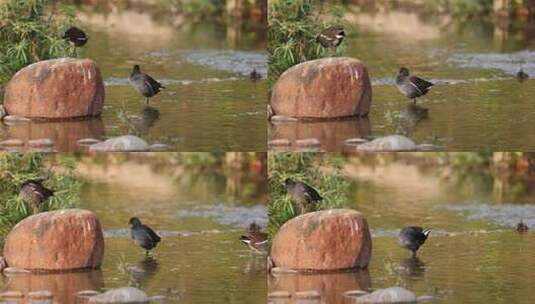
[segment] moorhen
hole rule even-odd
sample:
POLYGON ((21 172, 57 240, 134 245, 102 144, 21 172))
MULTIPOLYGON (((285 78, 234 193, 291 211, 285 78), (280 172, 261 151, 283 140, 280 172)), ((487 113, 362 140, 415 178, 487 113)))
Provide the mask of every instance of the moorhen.
POLYGON ((399 244, 403 247, 411 251, 414 257, 416 253, 420 247, 424 244, 430 233, 432 229, 424 229, 421 227, 413 226, 409 226, 411 227, 406 227, 402 229, 399 235, 399 244))
POLYGON ((33 210, 33 214, 38 213, 43 203, 49 199, 50 197, 54 195, 54 191, 45 187, 42 185, 43 179, 39 179, 35 180, 28 180, 23 183, 19 192, 19 196, 26 202, 30 204, 33 210))
POLYGON ((133 70, 129 78, 130 84, 141 94, 146 98, 145 100, 146 104, 149 104, 149 98, 159 93, 161 89, 165 89, 165 87, 157 81, 150 76, 140 71, 140 65, 134 65, 133 70))
POLYGON ((421 78, 414 76, 410 76, 409 70, 403 66, 399 71, 396 77, 395 83, 400 92, 404 95, 410 99, 412 99, 415 104, 416 102, 416 98, 423 96, 428 93, 430 87, 434 85, 434 84, 421 78))
POLYGON ((285 179, 285 186, 292 199, 296 201, 300 210, 300 214, 304 214, 310 206, 323 200, 323 199, 314 188, 304 183, 299 181, 295 181, 289 178, 285 179))
POLYGON ((255 70, 257 69, 253 69, 253 71, 251 72, 249 76, 252 81, 255 82, 261 79, 262 77, 262 75, 255 70))
POLYGON ((78 28, 73 26, 66 30, 62 38, 74 44, 75 48, 75 55, 76 53, 76 47, 80 47, 85 45, 87 43, 88 39, 88 38, 85 32, 78 28))
POLYGON ((129 222, 131 229, 131 236, 135 243, 141 247, 146 250, 146 256, 149 256, 149 251, 157 246, 161 239, 151 228, 141 223, 141 221, 136 217, 132 217, 129 222))
POLYGON ((240 241, 247 245, 253 253, 258 253, 262 254, 267 253, 268 249, 268 237, 267 233, 261 232, 261 228, 254 222, 250 224, 250 225, 245 234, 240 237, 240 241))
POLYGON ((316 36, 316 42, 322 45, 323 47, 336 49, 342 42, 345 37, 345 32, 343 28, 338 26, 333 26, 326 29, 316 36))

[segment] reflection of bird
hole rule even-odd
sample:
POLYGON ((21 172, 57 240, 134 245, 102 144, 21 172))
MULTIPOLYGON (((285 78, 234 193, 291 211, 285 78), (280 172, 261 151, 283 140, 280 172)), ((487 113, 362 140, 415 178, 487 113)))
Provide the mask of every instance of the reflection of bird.
POLYGON ((157 120, 158 121, 160 116, 160 112, 155 108, 149 106, 145 106, 147 107, 144 107, 141 114, 142 116, 141 127, 144 132, 142 133, 146 133, 150 128, 154 126, 157 120))
POLYGON ((22 199, 31 205, 34 214, 38 213, 43 203, 50 197, 54 195, 54 191, 43 186, 42 184, 43 180, 39 179, 40 180, 31 180, 25 181, 22 185, 20 190, 19 195, 22 199))
POLYGON ((138 285, 142 286, 146 286, 146 284, 149 280, 151 278, 156 274, 158 270, 159 264, 157 260, 150 256, 146 256, 139 262, 138 267, 132 267, 131 269, 133 278, 138 285))
POLYGON ((310 206, 323 200, 323 199, 318 193, 315 189, 304 183, 299 181, 295 181, 289 178, 285 179, 285 186, 292 199, 296 201, 300 210, 300 214, 304 214, 310 206))
POLYGON ((525 71, 524 73, 523 68, 519 68, 521 69, 516 73, 516 76, 517 80, 521 82, 529 78, 529 76, 525 71))
POLYGON ((141 221, 136 217, 132 217, 129 221, 131 228, 131 237, 138 245, 146 250, 146 255, 148 256, 150 250, 157 246, 161 239, 151 228, 141 223, 141 221))
POLYGON ((524 223, 522 219, 521 219, 519 223, 518 223, 516 227, 516 231, 520 233, 524 233, 528 231, 529 229, 529 227, 524 223))
POLYGON ((240 241, 247 245, 252 252, 259 253, 264 254, 262 253, 267 253, 268 249, 268 239, 267 233, 261 232, 261 227, 254 222, 249 225, 249 226, 245 234, 240 237, 240 241))
POLYGON ((262 77, 262 75, 255 70, 257 69, 253 69, 253 70, 250 74, 250 76, 249 74, 251 80, 254 81, 260 80, 262 77))
POLYGON ((65 31, 64 35, 62 38, 67 40, 72 43, 77 47, 79 47, 83 46, 87 43, 88 39, 88 38, 84 31, 76 27, 70 27, 69 29, 65 31))
POLYGON ((165 89, 165 87, 157 81, 150 76, 140 71, 140 65, 134 65, 132 72, 129 78, 130 84, 141 94, 146 98, 145 100, 148 105, 149 101, 149 98, 159 93, 161 89, 165 89))
POLYGON ((323 47, 328 48, 334 48, 334 49, 340 45, 345 37, 345 32, 343 28, 338 26, 333 26, 326 29, 319 34, 316 38, 316 42, 320 43, 323 47))
POLYGON ((411 256, 411 257, 404 260, 400 263, 401 268, 403 272, 402 274, 407 276, 416 277, 422 277, 425 272, 425 263, 424 263, 416 256, 411 256))
POLYGON ((434 84, 418 77, 414 76, 410 76, 409 70, 403 66, 397 74, 395 82, 397 87, 402 94, 416 102, 416 98, 420 97, 428 93, 430 87, 434 85, 434 84))
POLYGON ((406 227, 402 229, 399 235, 399 244, 403 247, 411 251, 415 257, 417 251, 425 242, 429 235, 431 231, 430 229, 423 229, 422 227, 410 226, 411 227, 406 227))

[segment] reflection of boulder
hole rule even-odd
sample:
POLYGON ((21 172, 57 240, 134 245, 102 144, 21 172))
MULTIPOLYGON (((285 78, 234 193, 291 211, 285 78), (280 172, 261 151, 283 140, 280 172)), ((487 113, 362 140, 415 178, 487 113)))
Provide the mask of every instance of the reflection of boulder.
POLYGON ((99 290, 104 287, 102 272, 98 269, 93 271, 46 274, 20 274, 7 277, 5 289, 19 291, 25 293, 36 291, 41 291, 46 290, 51 292, 54 297, 54 303, 79 303, 79 299, 77 299, 76 293, 86 290, 99 290))
POLYGON ((35 122, 20 124, 14 124, 6 127, 7 135, 5 139, 19 139, 25 141, 49 138, 54 144, 54 149, 60 152, 70 152, 78 150, 81 148, 77 143, 78 139, 89 138, 102 138, 105 134, 104 124, 100 118, 95 119, 54 122, 35 122))
POLYGON ((326 151, 342 151, 344 148, 344 141, 350 138, 367 138, 371 133, 371 126, 369 118, 362 118, 358 119, 325 121, 305 122, 275 124, 270 127, 270 139, 289 139, 293 144, 297 140, 309 138, 314 138, 319 140, 321 144, 321 150, 326 151))
POLYGON ((279 115, 302 118, 336 118, 358 116, 366 116, 370 111, 372 90, 366 66, 357 59, 345 57, 337 57, 335 58, 326 58, 309 61, 293 66, 282 74, 274 86, 271 101, 271 106, 275 114, 279 115))
POLYGON ((301 291, 307 291, 314 290, 320 292, 322 299, 322 303, 343 303, 347 300, 344 296, 344 292, 352 290, 361 290, 368 291, 371 287, 371 279, 368 270, 364 269, 356 272, 326 273, 328 274, 288 274, 275 277, 269 277, 268 286, 269 293, 277 291, 285 291, 294 295, 288 303, 298 303, 300 299, 296 299, 295 293, 301 291))

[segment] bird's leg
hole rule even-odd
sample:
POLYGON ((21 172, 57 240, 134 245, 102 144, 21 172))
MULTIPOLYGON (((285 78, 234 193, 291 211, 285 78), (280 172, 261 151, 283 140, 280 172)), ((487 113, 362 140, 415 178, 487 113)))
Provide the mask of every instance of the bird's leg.
POLYGON ((415 97, 413 100, 413 104, 416 105, 417 100, 415 97))
POLYGON ((146 257, 150 256, 149 255, 149 251, 147 249, 146 251, 146 257))
POLYGON ((148 96, 145 100, 145 104, 148 105, 149 105, 149 100, 148 96))

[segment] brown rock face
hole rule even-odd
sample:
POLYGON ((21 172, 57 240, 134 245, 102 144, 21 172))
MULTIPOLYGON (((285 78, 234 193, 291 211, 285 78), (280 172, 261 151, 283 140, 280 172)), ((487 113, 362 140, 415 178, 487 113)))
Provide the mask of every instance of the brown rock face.
POLYGON ((5 109, 11 115, 21 116, 38 119, 62 119, 97 116, 102 113, 104 98, 104 85, 100 71, 93 60, 85 59, 62 58, 38 62, 24 68, 15 74, 6 87, 4 102, 5 109))
POLYGON ((4 248, 4 256, 9 266, 37 271, 58 271, 97 268, 101 265, 104 251, 104 242, 103 235, 99 220, 93 212, 79 209, 70 209, 66 210, 46 212, 31 216, 18 223, 7 236, 4 248))
POLYGON ((291 68, 283 73, 273 88, 271 106, 275 114, 300 118, 336 118, 356 116, 367 116, 370 110, 372 91, 367 69, 361 61, 351 58, 339 57, 314 60, 302 63, 291 68))
POLYGON ((271 257, 276 267, 288 268, 304 272, 309 271, 327 271, 366 268, 370 261, 372 245, 371 237, 366 219, 362 214, 354 210, 342 209, 334 209, 309 213, 295 218, 289 221, 282 226, 273 241, 271 253, 271 257))

